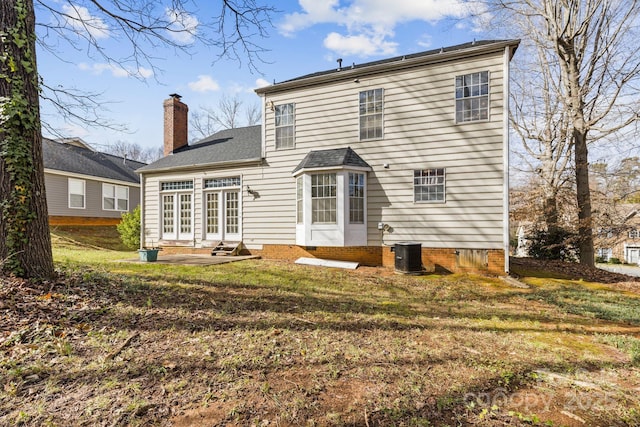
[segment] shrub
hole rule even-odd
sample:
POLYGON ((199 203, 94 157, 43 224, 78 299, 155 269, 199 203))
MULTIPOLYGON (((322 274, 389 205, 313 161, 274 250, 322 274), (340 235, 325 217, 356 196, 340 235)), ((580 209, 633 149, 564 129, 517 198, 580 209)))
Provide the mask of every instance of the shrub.
POLYGON ((141 220, 140 215, 140 206, 137 206, 131 213, 123 213, 121 222, 117 225, 117 229, 120 235, 120 237, 124 245, 131 249, 138 249, 140 245, 141 220))
POLYGON ((595 262, 598 263, 606 263, 607 261, 604 257, 600 256, 598 256, 595 258, 595 262))
POLYGON ((575 233, 560 227, 556 227, 550 230, 540 229, 534 230, 528 237, 529 243, 529 255, 537 259, 554 260, 575 261, 578 253, 577 247, 575 243, 576 239, 575 233))
POLYGON ((620 264, 622 263, 620 259, 616 257, 613 257, 609 259, 609 263, 612 264, 620 264))

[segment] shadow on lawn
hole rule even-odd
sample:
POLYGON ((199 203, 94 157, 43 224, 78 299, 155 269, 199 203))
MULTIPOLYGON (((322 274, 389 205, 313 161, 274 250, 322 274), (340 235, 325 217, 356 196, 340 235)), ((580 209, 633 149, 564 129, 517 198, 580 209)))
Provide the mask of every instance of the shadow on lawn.
POLYGON ((77 323, 92 322, 102 327, 148 330, 182 329, 188 331, 246 329, 261 330, 284 328, 295 330, 329 329, 339 331, 397 330, 439 328, 505 332, 522 331, 558 331, 583 333, 585 329, 594 326, 593 318, 639 325, 637 299, 616 294, 614 306, 609 300, 615 296, 606 292, 581 289, 577 285, 564 287, 558 291, 541 289, 525 292, 518 290, 489 295, 470 289, 465 295, 439 296, 436 288, 419 290, 413 285, 408 286, 383 284, 382 288, 393 293, 393 297, 386 298, 354 289, 337 290, 311 286, 307 282, 298 287, 285 272, 273 274, 262 274, 265 284, 249 285, 233 281, 217 283, 183 277, 174 279, 181 285, 166 284, 170 277, 158 275, 133 277, 125 277, 114 294, 110 295, 112 306, 84 312, 74 318, 77 323), (562 309, 537 311, 527 310, 528 301, 542 302, 562 309), (454 322, 464 319, 474 321, 492 321, 500 326, 464 324, 454 322), (567 319, 566 312, 582 316, 567 319), (502 306, 499 311, 491 306, 502 306))

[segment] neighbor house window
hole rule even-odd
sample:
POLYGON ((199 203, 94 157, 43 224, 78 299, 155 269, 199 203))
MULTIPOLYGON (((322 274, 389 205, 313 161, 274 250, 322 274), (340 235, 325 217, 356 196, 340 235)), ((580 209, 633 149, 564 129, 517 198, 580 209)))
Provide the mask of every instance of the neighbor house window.
POLYGON ((630 230, 628 234, 629 236, 629 238, 634 238, 632 239, 639 238, 640 236, 640 230, 636 229, 632 230, 630 230))
POLYGON ((296 180, 296 199, 297 221, 298 224, 302 224, 304 221, 304 184, 303 177, 298 177, 296 180))
POLYGON ((414 170, 414 200, 417 202, 445 202, 445 169, 440 168, 438 169, 430 169, 414 170))
POLYGON ((193 198, 193 181, 174 181, 161 183, 162 217, 162 224, 163 238, 182 240, 192 238, 193 198))
POLYGON ((78 179, 68 178, 68 204, 69 208, 80 209, 85 209, 85 191, 86 187, 85 180, 78 179))
POLYGON ((359 120, 360 140, 378 139, 383 137, 383 88, 359 92, 359 120))
POLYGON ((365 187, 364 189, 365 174, 361 173, 354 173, 350 172, 348 175, 349 183, 349 222, 353 224, 360 224, 364 223, 364 201, 365 187))
POLYGON ((597 251, 597 257, 602 259, 604 262, 608 262, 611 258, 613 254, 612 248, 598 248, 597 251))
POLYGON ((294 132, 294 120, 295 116, 293 103, 289 103, 275 106, 275 130, 276 134, 275 141, 276 149, 293 148, 295 143, 294 132))
POLYGON ((456 113, 456 123, 484 120, 488 120, 489 104, 489 71, 484 71, 458 76, 456 76, 455 85, 456 113))
POLYGON ((103 210, 107 210, 128 211, 129 207, 129 188, 125 186, 121 186, 110 184, 103 184, 102 186, 103 196, 103 210))
POLYGON ((311 181, 312 217, 312 223, 317 223, 336 224, 336 173, 328 173, 326 174, 316 174, 311 176, 311 181))

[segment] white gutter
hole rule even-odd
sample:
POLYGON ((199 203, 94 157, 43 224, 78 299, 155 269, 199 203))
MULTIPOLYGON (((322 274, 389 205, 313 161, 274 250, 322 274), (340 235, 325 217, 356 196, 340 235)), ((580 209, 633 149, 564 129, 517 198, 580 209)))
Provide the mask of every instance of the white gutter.
POLYGON ((82 179, 94 181, 114 184, 133 187, 139 187, 139 184, 135 182, 119 180, 105 178, 94 175, 81 174, 77 173, 63 171, 55 169, 45 168, 44 172, 48 174, 82 179))
POLYGON ((186 170, 193 169, 199 169, 211 167, 218 167, 237 166, 255 163, 259 164, 263 161, 263 157, 250 159, 219 162, 204 163, 178 166, 169 166, 161 168, 155 168, 147 170, 142 170, 138 169, 136 172, 139 174, 145 174, 161 172, 172 171, 186 170))
POLYGON ((519 45, 519 40, 505 40, 503 41, 464 48, 458 50, 429 54, 422 56, 409 58, 401 57, 394 61, 385 61, 381 63, 352 68, 348 66, 343 67, 340 71, 323 73, 319 75, 314 75, 304 78, 298 78, 262 88, 255 89, 255 92, 260 95, 264 94, 275 93, 286 90, 316 85, 329 82, 334 83, 340 80, 346 80, 367 75, 382 73, 394 70, 398 70, 431 64, 441 63, 462 58, 467 58, 492 52, 499 52, 506 47, 508 52, 510 47, 519 45))

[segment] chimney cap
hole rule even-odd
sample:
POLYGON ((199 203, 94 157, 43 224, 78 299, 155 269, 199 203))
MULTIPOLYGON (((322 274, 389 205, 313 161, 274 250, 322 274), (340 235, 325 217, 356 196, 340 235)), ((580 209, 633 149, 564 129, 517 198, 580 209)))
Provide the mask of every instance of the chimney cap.
POLYGON ((182 96, 176 93, 171 93, 173 94, 168 95, 172 98, 179 100, 183 97, 182 96))

